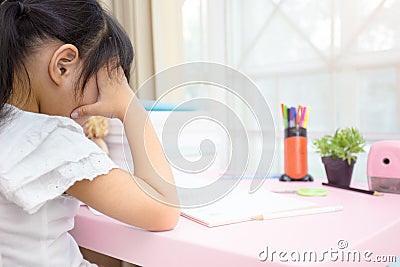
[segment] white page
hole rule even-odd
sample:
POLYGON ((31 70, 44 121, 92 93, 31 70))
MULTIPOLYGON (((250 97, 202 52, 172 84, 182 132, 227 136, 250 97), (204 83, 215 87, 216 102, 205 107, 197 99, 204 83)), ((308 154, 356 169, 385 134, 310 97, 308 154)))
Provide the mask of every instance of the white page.
POLYGON ((182 209, 182 212, 185 217, 189 217, 203 224, 210 226, 214 226, 249 220, 254 216, 300 209, 319 207, 315 203, 279 194, 264 190, 259 190, 253 194, 249 194, 245 188, 237 188, 220 200, 212 204, 198 208, 182 209))

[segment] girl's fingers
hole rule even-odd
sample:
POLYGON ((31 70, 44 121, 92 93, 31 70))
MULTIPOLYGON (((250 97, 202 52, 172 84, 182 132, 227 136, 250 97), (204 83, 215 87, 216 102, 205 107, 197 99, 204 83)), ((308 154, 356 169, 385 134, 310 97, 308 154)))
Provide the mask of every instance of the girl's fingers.
POLYGON ((71 118, 76 119, 92 116, 102 116, 112 118, 122 118, 131 99, 133 94, 128 84, 122 68, 115 69, 110 73, 107 67, 100 69, 96 76, 96 80, 99 93, 97 102, 93 104, 81 106, 75 109, 71 114, 71 118))
POLYGON ((71 114, 71 118, 76 119, 89 116, 103 115, 101 111, 100 109, 99 111, 99 104, 97 101, 96 103, 79 107, 72 112, 71 114))

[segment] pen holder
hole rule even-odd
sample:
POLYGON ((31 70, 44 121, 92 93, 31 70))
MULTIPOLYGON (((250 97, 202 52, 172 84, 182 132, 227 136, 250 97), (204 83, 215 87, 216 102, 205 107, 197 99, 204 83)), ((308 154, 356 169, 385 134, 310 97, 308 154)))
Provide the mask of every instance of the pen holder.
POLYGON ((307 129, 302 127, 291 127, 285 129, 284 146, 284 167, 285 173, 280 177, 280 181, 313 181, 312 176, 308 174, 308 165, 307 142, 307 129))

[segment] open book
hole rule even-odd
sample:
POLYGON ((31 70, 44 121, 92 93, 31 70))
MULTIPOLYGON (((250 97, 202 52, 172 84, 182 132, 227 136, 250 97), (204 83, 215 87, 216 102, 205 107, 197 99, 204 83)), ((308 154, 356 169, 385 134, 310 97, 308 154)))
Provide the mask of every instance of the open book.
POLYGON ((285 217, 298 216, 321 213, 338 211, 344 208, 341 206, 320 206, 314 203, 304 200, 263 190, 259 190, 253 194, 248 193, 246 189, 237 189, 236 189, 220 200, 212 204, 197 208, 190 208, 182 209, 182 216, 206 226, 211 227, 241 222, 253 220, 273 219, 285 217))

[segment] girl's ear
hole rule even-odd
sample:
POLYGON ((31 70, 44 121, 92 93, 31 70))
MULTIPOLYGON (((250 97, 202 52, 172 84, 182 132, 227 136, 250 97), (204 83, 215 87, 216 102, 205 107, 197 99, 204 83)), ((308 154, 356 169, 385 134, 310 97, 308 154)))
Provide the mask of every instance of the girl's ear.
POLYGON ((48 69, 50 77, 54 83, 58 86, 60 86, 65 78, 69 78, 79 66, 79 54, 78 50, 75 45, 69 44, 64 44, 57 49, 53 54, 50 61, 48 69))

